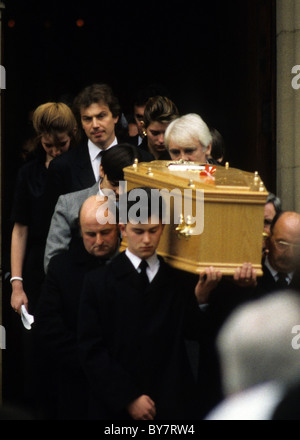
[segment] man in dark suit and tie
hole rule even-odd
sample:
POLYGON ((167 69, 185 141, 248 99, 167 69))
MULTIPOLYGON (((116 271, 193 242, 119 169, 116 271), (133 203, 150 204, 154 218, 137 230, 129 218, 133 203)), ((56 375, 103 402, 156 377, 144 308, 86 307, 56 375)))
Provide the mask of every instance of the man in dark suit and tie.
POLYGON ((83 89, 77 96, 74 101, 74 112, 83 131, 82 142, 76 147, 70 150, 65 160, 56 161, 49 167, 48 190, 49 194, 48 201, 54 207, 59 195, 83 189, 91 186, 99 179, 99 169, 101 161, 101 152, 116 145, 119 141, 116 136, 115 128, 121 113, 120 104, 109 85, 105 84, 94 84, 83 89))
POLYGON ((274 219, 271 225, 269 238, 268 236, 266 240, 266 256, 263 262, 263 276, 257 279, 256 296, 262 296, 270 292, 287 288, 298 290, 300 289, 299 277, 300 255, 300 214, 292 211, 286 211, 278 214, 274 219))
MULTIPOLYGON (((110 86, 106 84, 93 84, 83 89, 74 100, 74 112, 78 120, 78 127, 82 126, 83 136, 81 144, 70 150, 63 160, 53 160, 48 170, 48 180, 46 188, 45 224, 48 232, 52 215, 59 196, 91 187, 99 180, 99 171, 101 163, 101 156, 103 152, 128 139, 128 135, 119 127, 118 122, 121 116, 121 109, 118 98, 114 95, 110 86)), ((143 154, 143 161, 151 160, 151 156, 143 154)))
POLYGON ((209 301, 210 312, 218 324, 215 327, 219 329, 224 322, 236 307, 246 302, 254 300, 276 291, 284 289, 293 289, 300 292, 300 214, 295 212, 280 211, 274 218, 271 224, 269 235, 266 239, 265 244, 265 255, 263 256, 262 265, 263 275, 252 280, 248 279, 248 284, 243 281, 243 286, 235 286, 222 281, 210 296, 209 301))
MULTIPOLYGON (((215 286, 222 276, 212 270, 204 280, 170 267, 156 252, 164 227, 162 221, 161 208, 154 211, 151 205, 151 190, 147 188, 139 188, 143 202, 140 211, 144 217, 142 222, 139 214, 134 216, 137 193, 129 192, 126 197, 127 215, 132 214, 128 219, 121 218, 120 229, 127 242, 127 249, 113 260, 109 266, 89 273, 85 280, 81 298, 79 317, 79 345, 82 364, 89 382, 91 391, 90 417, 94 419, 103 419, 168 420, 201 418, 205 397, 199 394, 187 355, 184 339, 189 338, 198 340, 209 335, 209 321, 203 311, 199 308, 199 304, 206 301, 206 292, 215 286)), ((121 204, 125 201, 120 198, 120 215, 122 210, 121 204)))

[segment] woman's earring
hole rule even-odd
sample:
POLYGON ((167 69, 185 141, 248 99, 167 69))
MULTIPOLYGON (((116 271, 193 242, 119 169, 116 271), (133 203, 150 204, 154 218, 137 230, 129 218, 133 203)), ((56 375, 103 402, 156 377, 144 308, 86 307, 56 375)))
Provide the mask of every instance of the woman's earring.
POLYGON ((145 127, 144 121, 141 121, 142 129, 143 138, 144 137, 148 136, 147 135, 147 133, 145 127))

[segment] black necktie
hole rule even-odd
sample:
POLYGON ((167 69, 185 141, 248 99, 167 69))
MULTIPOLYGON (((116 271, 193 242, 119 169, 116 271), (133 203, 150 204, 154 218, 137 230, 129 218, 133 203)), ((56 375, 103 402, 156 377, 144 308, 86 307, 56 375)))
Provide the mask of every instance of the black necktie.
POLYGON ((148 264, 146 260, 142 260, 140 264, 139 265, 140 271, 139 275, 139 279, 140 287, 144 289, 149 285, 149 279, 147 275, 146 270, 148 266, 148 264))
POLYGON ((278 272, 277 274, 278 280, 276 282, 276 286, 281 289, 283 289, 287 287, 288 285, 288 281, 287 283, 286 277, 287 275, 283 273, 278 272))

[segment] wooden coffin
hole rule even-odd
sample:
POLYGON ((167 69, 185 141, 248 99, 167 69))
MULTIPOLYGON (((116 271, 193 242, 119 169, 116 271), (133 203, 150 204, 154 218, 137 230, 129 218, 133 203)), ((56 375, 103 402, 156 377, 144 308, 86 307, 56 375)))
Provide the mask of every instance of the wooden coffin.
MULTIPOLYGON (((245 262, 251 262, 261 277, 262 236, 264 221, 264 206, 268 193, 257 172, 251 173, 229 167, 229 165, 214 167, 197 163, 165 161, 154 161, 150 163, 137 163, 124 169, 125 180, 127 181, 127 190, 138 187, 146 186, 160 190, 165 189, 167 193, 181 193, 184 197, 181 216, 173 216, 175 207, 172 196, 170 199, 170 224, 166 224, 158 249, 158 253, 163 256, 169 264, 179 269, 194 273, 198 273, 208 266, 213 266, 225 275, 233 275, 236 268, 245 262), (201 196, 204 201, 202 212, 196 210, 201 204, 201 196), (190 224, 192 220, 199 220, 196 228, 196 223, 190 224), (188 212, 183 212, 185 205, 188 212), (203 232, 199 233, 202 225, 203 232), (193 235, 194 230, 199 231, 193 235)), ((121 249, 126 248, 126 243, 123 238, 121 249)))

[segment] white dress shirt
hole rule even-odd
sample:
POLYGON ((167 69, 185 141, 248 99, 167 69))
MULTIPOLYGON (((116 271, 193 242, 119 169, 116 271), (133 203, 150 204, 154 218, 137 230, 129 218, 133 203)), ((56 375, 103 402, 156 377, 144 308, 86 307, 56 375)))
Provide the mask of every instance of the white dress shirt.
POLYGON ((88 143, 88 148, 91 162, 96 181, 96 183, 99 179, 100 168, 101 160, 101 154, 98 154, 104 151, 106 151, 117 144, 118 142, 116 136, 114 140, 110 146, 104 150, 102 150, 94 144, 93 144, 89 138, 88 143))
MULTIPOLYGON (((150 283, 153 280, 159 269, 160 263, 156 253, 155 252, 152 256, 147 259, 146 260, 148 264, 146 271, 150 283)), ((139 266, 141 262, 141 258, 137 256, 127 249, 125 251, 126 256, 127 256, 137 271, 140 272, 139 266)))

